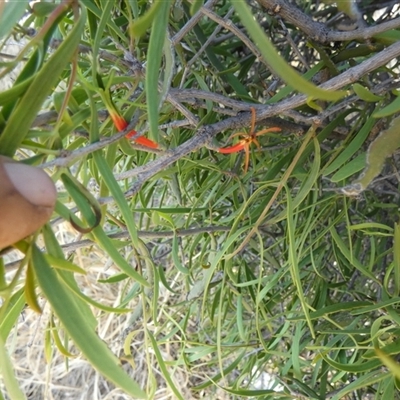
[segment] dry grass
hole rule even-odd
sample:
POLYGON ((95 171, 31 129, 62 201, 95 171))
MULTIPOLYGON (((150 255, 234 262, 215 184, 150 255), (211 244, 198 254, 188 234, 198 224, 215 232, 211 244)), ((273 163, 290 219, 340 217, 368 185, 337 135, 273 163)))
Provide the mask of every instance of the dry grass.
MULTIPOLYGON (((39 302, 44 312, 40 315, 26 307, 17 325, 9 337, 7 345, 19 384, 29 400, 61 400, 65 399, 122 400, 131 398, 108 382, 83 359, 75 347, 68 345, 67 350, 75 356, 67 359, 56 347, 52 339, 50 347, 46 341, 46 333, 49 328, 49 321, 54 318, 45 300, 41 298, 39 302)), ((98 334, 121 360, 125 370, 143 388, 152 385, 156 387, 152 398, 156 400, 166 400, 175 398, 161 374, 152 349, 145 341, 143 318, 139 318, 132 326, 132 313, 122 314, 105 313, 95 308, 91 308, 98 321, 98 334), (130 348, 134 359, 129 363, 124 355, 124 343, 130 332, 130 348), (153 375, 155 382, 149 381, 149 369, 153 375)), ((80 250, 75 252, 73 261, 87 271, 87 275, 76 275, 77 281, 83 293, 98 302, 111 307, 117 307, 121 300, 121 295, 126 292, 125 281, 113 284, 104 284, 97 282, 119 272, 110 259, 95 247, 80 250)), ((222 389, 214 388, 197 392, 190 391, 192 387, 205 381, 211 376, 217 373, 204 364, 190 369, 183 365, 171 368, 174 383, 185 399, 226 399, 230 398, 222 389)), ((157 320, 159 325, 167 324, 165 308, 172 307, 185 299, 186 294, 174 295, 161 287, 158 302, 160 306, 157 320)), ((177 336, 159 348, 166 363, 177 361, 182 351, 180 343, 181 338, 177 336)), ((76 240, 76 235, 67 224, 60 224, 58 228, 57 237, 61 244, 76 240)), ((135 299, 127 305, 134 311, 138 304, 135 299)), ((145 325, 150 331, 155 331, 154 321, 145 325)), ((9 260, 18 257, 17 253, 7 255, 9 260)), ((195 335, 196 320, 190 324, 195 335)), ((13 275, 10 271, 8 279, 13 275)), ((177 291, 184 289, 176 287, 177 291)))

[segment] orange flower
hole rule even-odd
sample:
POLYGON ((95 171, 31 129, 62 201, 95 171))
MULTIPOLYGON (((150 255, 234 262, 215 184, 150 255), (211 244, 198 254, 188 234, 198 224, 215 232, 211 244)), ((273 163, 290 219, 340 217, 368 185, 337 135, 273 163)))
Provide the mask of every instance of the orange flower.
POLYGON ((128 125, 124 118, 118 114, 113 111, 109 110, 109 113, 112 120, 118 131, 120 131, 124 130, 127 126, 128 125))
MULTIPOLYGON (((157 143, 148 138, 144 136, 142 136, 132 139, 137 143, 145 147, 156 149, 159 147, 157 143)), ((129 139, 137 133, 135 130, 131 130, 127 135, 124 136, 128 139, 129 139)))
MULTIPOLYGON (((128 125, 128 124, 124 118, 118 114, 113 110, 114 111, 109 111, 110 116, 113 121, 114 124, 118 130, 119 131, 121 131, 125 129, 128 125)), ((159 145, 155 142, 143 136, 142 136, 132 139, 137 143, 145 147, 157 149, 159 145)), ((129 139, 136 134, 137 134, 137 131, 133 130, 124 136, 128 139, 129 139)))
POLYGON ((278 132, 282 130, 278 127, 273 127, 262 130, 258 132, 254 132, 255 128, 256 113, 255 108, 251 107, 252 116, 251 125, 251 129, 249 134, 238 133, 233 135, 234 137, 239 135, 246 136, 236 144, 231 146, 217 149, 218 152, 224 154, 229 154, 238 152, 244 150, 245 152, 245 164, 244 169, 245 173, 247 172, 250 158, 250 146, 252 143, 256 144, 259 149, 260 145, 257 139, 257 137, 266 133, 273 132, 278 132))
POLYGON ((235 145, 223 148, 219 148, 218 151, 220 153, 225 154, 229 154, 241 151, 242 150, 246 147, 247 143, 247 140, 243 139, 245 140, 242 140, 236 144, 235 145))
MULTIPOLYGON (((125 119, 120 115, 112 101, 110 93, 105 91, 100 91, 101 95, 104 102, 111 118, 114 124, 118 131, 123 131, 128 125, 125 119)), ((159 147, 157 143, 143 136, 139 136, 141 137, 134 138, 133 141, 145 147, 155 149, 159 147)), ((128 140, 138 132, 132 129, 128 134, 124 135, 128 140)))

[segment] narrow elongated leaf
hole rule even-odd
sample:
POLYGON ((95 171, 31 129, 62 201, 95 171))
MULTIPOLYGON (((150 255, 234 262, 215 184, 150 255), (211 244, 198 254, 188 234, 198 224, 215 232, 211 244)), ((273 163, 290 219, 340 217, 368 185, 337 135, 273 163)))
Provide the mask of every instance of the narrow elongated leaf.
POLYGON ((171 0, 159 0, 155 2, 159 4, 159 9, 153 21, 152 29, 149 43, 148 56, 148 62, 146 74, 146 90, 148 113, 150 132, 153 139, 158 143, 158 113, 160 96, 159 95, 158 88, 159 74, 163 52, 163 45, 167 31, 168 17, 171 0))
POLYGON ((55 272, 48 264, 43 255, 37 247, 33 244, 32 251, 32 263, 41 288, 44 294, 50 303, 55 313, 72 339, 92 365, 108 379, 132 396, 136 398, 145 398, 145 394, 133 380, 120 368, 118 358, 108 349, 106 345, 87 324, 84 316, 71 297, 71 295, 55 272))
POLYGON ((87 188, 83 186, 80 182, 71 176, 62 173, 61 178, 65 187, 75 202, 85 219, 90 225, 89 230, 95 227, 100 223, 101 219, 101 210, 100 206, 97 201, 87 188))
POLYGON ((386 117, 398 112, 400 109, 400 95, 399 95, 388 105, 380 110, 375 112, 373 115, 374 118, 381 118, 386 117))
POLYGON ((101 248, 106 252, 120 268, 124 272, 129 276, 134 279, 139 283, 144 286, 149 287, 150 285, 144 277, 134 270, 133 266, 128 264, 128 263, 121 255, 118 250, 102 229, 100 227, 96 227, 92 233, 96 239, 96 241, 101 248))
POLYGON ((369 134, 376 122, 373 117, 369 117, 364 124, 352 141, 345 146, 343 150, 331 164, 324 170, 324 175, 328 175, 343 165, 347 161, 361 148, 369 134))
POLYGON ((279 77, 284 81, 300 92, 316 99, 330 100, 334 101, 339 99, 346 95, 346 91, 330 91, 321 89, 306 80, 290 66, 288 64, 277 51, 258 23, 256 22, 250 9, 244 0, 237 0, 232 2, 233 7, 235 8, 239 17, 248 31, 251 37, 264 58, 279 77))
POLYGON ((64 259, 57 258, 49 254, 45 254, 45 258, 47 259, 48 263, 54 267, 67 271, 82 274, 86 274, 86 271, 81 268, 73 263, 68 261, 64 259))
POLYGON ((162 12, 161 9, 163 1, 154 1, 148 11, 131 25, 130 30, 131 34, 135 37, 140 37, 145 34, 146 30, 149 29, 158 14, 162 12))
POLYGON ((193 15, 197 12, 199 11, 203 4, 204 0, 194 0, 191 5, 190 10, 191 15, 193 15))
MULTIPOLYGON (((98 8, 93 0, 81 0, 81 3, 97 17, 101 19, 103 11, 98 8)), ((125 36, 125 32, 124 34, 115 23, 113 19, 112 18, 108 20, 108 25, 114 33, 124 41, 126 39, 125 36)))
POLYGON ((41 313, 41 309, 38 303, 36 294, 35 289, 35 281, 31 263, 29 263, 28 266, 27 270, 27 274, 25 282, 25 296, 27 303, 32 309, 38 313, 41 313))
POLYGON ((293 282, 296 288, 299 299, 302 307, 303 312, 307 321, 310 332, 313 338, 315 338, 315 334, 312 322, 310 318, 309 311, 309 306, 307 303, 302 286, 302 280, 301 280, 298 262, 298 258, 296 249, 295 230, 295 220, 293 216, 293 206, 289 191, 286 185, 285 186, 288 193, 287 200, 287 218, 288 234, 289 262, 290 270, 293 282))
POLYGON ((13 87, 8 90, 7 90, 0 92, 0 106, 3 106, 11 102, 13 102, 17 100, 21 95, 25 93, 31 82, 32 82, 33 78, 25 79, 22 83, 14 85, 13 87))
MULTIPOLYGON (((57 268, 57 273, 61 276, 64 281, 68 281, 68 285, 75 288, 76 290, 80 290, 79 289, 78 285, 72 273, 64 268, 60 268, 60 264, 65 265, 62 261, 65 261, 64 253, 51 228, 48 223, 42 228, 42 232, 46 247, 49 254, 45 256, 47 260, 51 260, 55 262, 55 268, 57 268)), ((89 328, 95 330, 97 327, 97 321, 90 308, 86 301, 82 301, 79 297, 74 297, 73 299, 83 315, 87 324, 89 328)))
POLYGON ((366 153, 361 153, 363 154, 360 154, 345 165, 341 168, 330 178, 332 182, 339 182, 359 172, 364 168, 365 168, 366 162, 366 153))
POLYGON ((29 2, 29 0, 19 0, 17 1, 9 1, 4 3, 0 5, 0 39, 10 33, 13 27, 22 17, 24 13, 29 2))
POLYGON ((379 282, 378 281, 375 276, 362 265, 358 260, 353 257, 351 252, 349 248, 347 247, 345 243, 339 235, 334 227, 331 227, 330 231, 333 239, 338 247, 342 253, 350 263, 364 275, 368 277, 370 279, 375 282, 379 282))
POLYGON ((118 205, 119 206, 132 240, 133 245, 138 246, 138 238, 136 225, 133 217, 133 213, 128 204, 121 189, 118 184, 112 172, 105 159, 102 157, 100 152, 97 152, 93 155, 99 171, 102 175, 104 184, 108 187, 118 205))
POLYGON ((394 244, 393 248, 394 256, 394 279, 396 295, 400 295, 400 225, 399 223, 395 223, 394 228, 394 244))
POLYGON ((13 369, 12 363, 8 354, 6 348, 5 344, 2 338, 0 336, 0 357, 1 361, 0 366, 0 376, 2 376, 4 384, 8 391, 10 398, 14 400, 25 400, 26 398, 24 394, 20 388, 14 374, 13 369))
POLYGON ((70 283, 68 279, 64 279, 64 275, 60 275, 60 276, 64 281, 67 286, 76 296, 80 298, 88 304, 89 304, 99 309, 107 312, 120 313, 125 313, 133 310, 126 308, 120 308, 110 307, 97 302, 88 296, 84 295, 80 290, 70 283))
POLYGON ((8 303, 2 303, 1 313, 2 317, 0 320, 0 340, 6 341, 10 333, 12 328, 17 321, 26 303, 23 287, 14 294, 8 303), (6 309, 3 313, 3 307, 6 307, 6 309))
POLYGON ((155 354, 159 365, 163 373, 163 377, 164 377, 168 385, 174 393, 177 399, 184 400, 184 399, 178 389, 174 383, 163 359, 160 350, 159 350, 157 342, 151 333, 151 332, 147 331, 148 336, 149 335, 152 345, 155 354))
POLYGON ((382 97, 376 95, 366 88, 358 83, 355 83, 353 86, 354 91, 360 99, 361 99, 368 102, 376 102, 383 99, 382 98, 382 97))
POLYGON ((43 101, 60 78, 62 72, 71 58, 80 42, 80 38, 85 26, 86 18, 86 11, 83 7, 78 21, 67 37, 44 65, 42 69, 37 73, 27 91, 10 117, 5 128, 0 137, 0 153, 8 156, 12 156, 24 138, 42 106, 43 101))

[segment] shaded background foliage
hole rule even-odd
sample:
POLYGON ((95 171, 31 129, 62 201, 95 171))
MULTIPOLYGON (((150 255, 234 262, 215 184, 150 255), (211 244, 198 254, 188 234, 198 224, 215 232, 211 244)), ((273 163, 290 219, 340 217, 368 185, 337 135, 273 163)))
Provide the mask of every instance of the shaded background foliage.
MULTIPOLYGON (((195 2, 81 1, 9 5, 0 25, 3 44, 13 39, 23 47, 16 57, 2 52, 2 80, 21 67, 13 86, 0 94, 0 152, 47 170, 59 187, 59 198, 53 218, 36 242, 29 239, 15 245, 24 258, 12 262, 13 252, 2 257, 0 341, 2 386, 11 398, 63 398, 85 383, 93 398, 225 398, 398 399, 398 379, 400 274, 398 166, 399 128, 398 105, 399 7, 394 1, 359 1, 357 7, 346 7, 352 2, 297 2, 260 0, 251 3, 222 1, 195 2), (31 325, 37 329, 34 358, 45 357, 52 380, 70 389, 30 381, 29 365, 17 358, 31 325), (243 171, 243 152, 220 154, 218 148, 238 143, 250 128, 252 106, 256 112, 256 131, 277 125, 282 131, 259 136, 260 149, 252 145, 248 172, 243 171), (158 149, 142 148, 123 137, 133 128, 161 144, 158 149), (108 95, 130 126, 117 134, 106 108, 108 95), (105 378, 100 378, 90 369, 77 369, 81 353, 105 378), (59 368, 65 355, 72 371, 65 380, 59 368), (23 311, 25 304, 44 313, 37 323, 32 310, 23 311), (275 384, 260 384, 267 371, 275 384)), ((35 372, 43 375, 43 364, 35 372)))

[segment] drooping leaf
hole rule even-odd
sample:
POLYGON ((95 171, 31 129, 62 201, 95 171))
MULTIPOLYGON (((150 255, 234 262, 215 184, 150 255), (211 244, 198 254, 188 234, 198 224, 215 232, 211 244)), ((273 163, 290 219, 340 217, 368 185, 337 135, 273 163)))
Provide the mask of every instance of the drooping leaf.
POLYGON ((307 81, 286 62, 277 51, 258 23, 244 0, 237 0, 231 3, 236 10, 239 17, 243 23, 257 47, 265 59, 277 75, 284 81, 300 92, 316 99, 330 100, 334 101, 343 97, 347 93, 344 91, 330 91, 322 89, 307 81))

